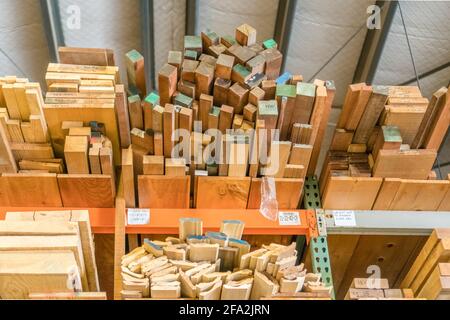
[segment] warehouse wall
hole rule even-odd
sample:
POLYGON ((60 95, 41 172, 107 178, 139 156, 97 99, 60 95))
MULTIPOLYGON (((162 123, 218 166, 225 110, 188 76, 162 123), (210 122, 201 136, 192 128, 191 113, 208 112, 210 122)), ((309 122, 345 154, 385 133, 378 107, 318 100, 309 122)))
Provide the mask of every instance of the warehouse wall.
POLYGON ((261 41, 272 38, 274 34, 276 19, 278 8, 278 0, 248 0, 244 1, 226 0, 198 0, 197 12, 196 31, 197 34, 209 28, 221 35, 235 35, 235 28, 244 23, 248 23, 258 30, 258 41, 261 41))
MULTIPOLYGON (((400 3, 403 13, 418 74, 424 73, 450 61, 450 24, 446 22, 450 11, 450 1, 441 2, 435 1, 420 2, 408 1, 400 3)), ((382 84, 393 85, 399 84, 415 77, 413 66, 399 9, 397 9, 391 28, 386 40, 376 72, 374 82, 382 84)), ((421 80, 420 81, 423 95, 429 97, 442 86, 448 86, 450 79, 450 67, 421 80)), ((418 85, 415 81, 409 85, 418 85)))
POLYGON ((116 62, 120 67, 122 71, 122 80, 126 79, 124 72, 125 68, 123 56, 127 52, 132 49, 141 50, 141 37, 139 0, 99 0, 93 1, 71 0, 59 0, 59 6, 62 26, 66 46, 83 47, 108 48, 113 49, 115 54, 116 62), (70 10, 73 5, 79 6, 81 17, 80 30, 72 27, 70 18, 72 14, 70 10))
POLYGON ((45 34, 43 24, 39 1, 33 0, 14 1, 6 0, 0 0, 0 75, 16 75, 26 77, 34 81, 39 81, 43 84, 46 67, 49 61, 49 53, 45 34))
POLYGON ((287 55, 286 70, 292 73, 299 73, 303 75, 306 81, 317 78, 324 80, 334 80, 337 87, 337 94, 335 100, 335 105, 342 105, 347 87, 352 81, 367 31, 366 25, 367 13, 367 7, 375 2, 374 0, 339 0, 335 1, 319 0, 314 1, 298 0, 293 26, 290 35, 290 44, 287 55), (323 70, 316 74, 326 63, 357 31, 357 35, 333 59, 323 70))
POLYGON ((155 37, 154 41, 155 63, 155 67, 156 73, 167 61, 167 55, 170 50, 183 50, 185 30, 186 8, 186 1, 172 0, 154 0, 154 33, 155 37))

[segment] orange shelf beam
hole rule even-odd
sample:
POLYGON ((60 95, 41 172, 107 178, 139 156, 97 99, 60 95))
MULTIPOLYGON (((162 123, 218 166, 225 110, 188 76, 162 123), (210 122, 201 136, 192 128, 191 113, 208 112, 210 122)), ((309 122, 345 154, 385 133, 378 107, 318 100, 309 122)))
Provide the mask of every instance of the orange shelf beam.
MULTIPOLYGON (((309 239, 317 235, 317 228, 314 211, 310 210, 287 210, 291 212, 299 212, 301 225, 295 226, 280 226, 278 221, 271 221, 264 218, 259 212, 259 210, 226 210, 210 209, 206 210, 194 209, 150 209, 150 224, 135 226, 130 225, 126 227, 126 234, 178 234, 179 230, 178 227, 180 218, 200 218, 203 222, 204 231, 219 231, 222 220, 239 220, 245 223, 244 235, 304 235, 309 239)), ((48 211, 71 210, 89 210, 92 229, 95 234, 114 234, 115 208, 0 208, 0 220, 4 220, 6 212, 48 211)))

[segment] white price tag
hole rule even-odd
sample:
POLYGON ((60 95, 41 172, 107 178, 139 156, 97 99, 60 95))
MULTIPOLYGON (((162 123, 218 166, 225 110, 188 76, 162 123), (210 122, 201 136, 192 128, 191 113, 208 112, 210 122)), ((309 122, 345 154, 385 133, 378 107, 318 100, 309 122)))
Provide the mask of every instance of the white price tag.
POLYGON ((128 222, 127 220, 128 225, 144 225, 149 224, 150 220, 150 209, 129 209, 128 212, 128 222))
POLYGON ((356 227, 356 220, 355 216, 354 211, 350 211, 346 210, 348 211, 334 211, 333 213, 335 224, 336 226, 345 227, 356 227))
POLYGON ((279 224, 282 226, 297 226, 301 225, 301 220, 298 212, 279 212, 279 224))

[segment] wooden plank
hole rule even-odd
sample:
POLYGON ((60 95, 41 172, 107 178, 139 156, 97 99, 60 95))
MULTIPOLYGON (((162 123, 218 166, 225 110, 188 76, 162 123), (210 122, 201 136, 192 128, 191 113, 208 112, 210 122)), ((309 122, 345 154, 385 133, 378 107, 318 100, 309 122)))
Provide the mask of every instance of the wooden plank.
POLYGON ((11 206, 20 207, 61 207, 62 205, 60 193, 58 189, 58 184, 56 178, 56 174, 46 174, 3 174, 1 178, 4 181, 8 198, 11 206))
POLYGON ((381 187, 375 202, 373 206, 373 210, 389 210, 394 199, 402 183, 402 179, 396 178, 388 178, 384 179, 381 187))
POLYGON ((131 146, 130 148, 122 150, 122 175, 123 191, 123 195, 125 202, 127 208, 136 208, 135 185, 135 180, 133 166, 133 151, 131 146))
POLYGON ((145 67, 145 61, 143 56, 139 52, 135 50, 131 50, 131 51, 125 54, 125 59, 127 70, 128 86, 132 88, 136 88, 142 97, 146 96, 146 92, 145 67))
POLYGON ((226 105, 222 105, 220 113, 219 122, 219 130, 223 133, 221 134, 225 134, 227 130, 232 128, 232 124, 234 112, 234 108, 231 106, 226 105))
POLYGON ((69 174, 89 174, 88 148, 89 144, 88 137, 84 136, 67 136, 65 141, 64 154, 65 157, 67 170, 69 174))
POLYGON ((196 186, 197 184, 196 193, 196 205, 197 209, 209 209, 213 208, 218 209, 246 209, 249 192, 250 190, 251 178, 244 177, 240 178, 226 177, 197 177, 196 186))
POLYGON ((174 106, 170 104, 166 104, 165 106, 164 115, 164 155, 166 158, 170 158, 174 144, 172 140, 172 137, 173 131, 177 129, 176 126, 176 115, 175 111, 174 106))
MULTIPOLYGON (((278 203, 278 207, 281 209, 297 209, 299 205, 303 191, 303 187, 304 183, 303 179, 288 179, 285 178, 281 179, 275 179, 276 192, 276 196, 278 203)), ((259 209, 261 200, 261 187, 262 179, 256 178, 252 178, 248 201, 247 209, 259 209)))
POLYGON ((130 128, 130 120, 128 108, 127 94, 126 94, 124 85, 116 85, 115 88, 116 96, 115 103, 115 107, 118 123, 119 134, 120 138, 121 148, 128 148, 131 143, 130 130, 133 128, 130 128))
POLYGON ((202 122, 202 132, 205 132, 208 128, 208 116, 212 109, 213 105, 213 96, 208 95, 204 94, 201 94, 199 101, 199 116, 198 120, 202 122))
POLYGON ((67 64, 83 65, 102 66, 114 66, 114 52, 110 49, 81 48, 69 47, 59 47, 58 51, 60 63, 67 64))
MULTIPOLYGON (((100 160, 100 148, 90 148, 89 151, 89 162, 90 172, 93 174, 102 174, 100 160)), ((63 173, 61 172, 56 172, 59 173, 63 173)))
POLYGON ((423 180, 402 180, 400 185, 388 209, 388 210, 405 211, 436 211, 439 207, 450 187, 450 181, 440 180, 435 181, 423 180))
POLYGON ((386 114, 384 118, 383 124, 389 126, 396 126, 399 128, 401 135, 404 144, 412 144, 418 132, 420 126, 424 117, 426 111, 426 107, 418 106, 398 106, 390 105, 386 107, 386 114))
POLYGON ((27 160, 34 160, 53 159, 54 155, 52 147, 50 144, 39 144, 17 143, 11 143, 10 147, 16 161, 27 160))
POLYGON ((190 186, 190 176, 180 177, 154 176, 138 176, 139 200, 139 204, 140 208, 171 208, 184 209, 189 208, 190 186))
POLYGON ((371 210, 375 201, 383 180, 382 178, 347 177, 330 177, 328 181, 324 192, 322 201, 324 209, 341 210, 371 210))
MULTIPOLYGON (((0 125, 0 173, 13 173, 17 172, 17 167, 10 144, 7 138, 6 132, 4 127, 0 125)), ((1 200, 1 195, 0 198, 1 200)))
POLYGON ((379 152, 373 168, 373 177, 384 177, 426 180, 434 164, 437 155, 435 150, 409 150, 405 151, 393 150, 380 150, 379 152))
POLYGON ((130 117, 131 129, 136 128, 143 130, 144 128, 143 111, 140 97, 137 95, 133 95, 135 96, 128 97, 128 101, 129 113, 130 117))
POLYGON ((359 91, 356 102, 351 111, 345 124, 345 129, 349 131, 354 131, 356 130, 371 96, 372 92, 372 87, 364 84, 356 91, 359 91))
MULTIPOLYGON (((345 129, 346 125, 349 120, 353 115, 352 113, 358 103, 359 96, 364 85, 364 83, 359 83, 357 84, 353 84, 349 85, 340 116, 339 120, 337 124, 337 128, 341 129, 345 129)), ((359 117, 358 122, 359 122, 361 117, 359 117)), ((353 131, 357 128, 354 128, 353 131)))
POLYGON ((355 134, 353 139, 353 143, 359 144, 363 144, 368 142, 370 135, 378 120, 383 110, 388 97, 388 88, 381 86, 373 86, 373 91, 368 103, 367 104, 366 109, 362 116, 355 134))
POLYGON ((78 235, 62 236, 27 236, 23 235, 21 236, 0 236, 0 252, 23 251, 43 251, 47 252, 58 251, 56 252, 64 251, 68 251, 73 253, 80 274, 83 290, 88 291, 89 289, 87 279, 86 271, 80 239, 78 235))
POLYGON ((72 252, 39 252, 19 251, 17 252, 0 252, 0 294, 3 299, 27 299, 31 292, 73 292, 82 288, 79 285, 74 288, 67 287, 67 284, 72 282, 73 275, 79 281, 79 275, 73 267, 77 265, 72 252))
POLYGON ((443 98, 440 98, 444 101, 438 107, 435 120, 430 123, 432 130, 429 134, 424 141, 425 145, 423 146, 427 149, 431 149, 438 150, 443 142, 449 126, 450 120, 450 93, 448 90, 446 94, 443 98))
POLYGON ((57 178, 62 201, 64 207, 83 208, 87 207, 94 208, 112 208, 114 205, 114 195, 111 180, 111 176, 107 175, 84 175, 74 174, 72 175, 58 175, 57 178))
POLYGON ((291 122, 291 128, 294 123, 298 123, 309 124, 312 112, 314 106, 314 102, 316 94, 316 85, 312 84, 300 82, 297 85, 297 93, 295 110, 291 122))

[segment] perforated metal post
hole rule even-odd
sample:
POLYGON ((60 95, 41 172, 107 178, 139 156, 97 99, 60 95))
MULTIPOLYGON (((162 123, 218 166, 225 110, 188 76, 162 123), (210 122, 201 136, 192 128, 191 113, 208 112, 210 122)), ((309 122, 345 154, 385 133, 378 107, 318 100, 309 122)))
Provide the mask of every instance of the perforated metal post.
POLYGON ((316 217, 319 234, 318 238, 312 238, 310 242, 310 251, 313 273, 320 273, 322 276, 322 280, 326 286, 330 286, 333 287, 332 292, 332 297, 334 300, 335 296, 330 261, 327 240, 326 225, 324 211, 320 209, 321 207, 320 195, 318 182, 316 177, 307 177, 305 180, 305 188, 304 205, 306 209, 312 209, 316 210, 316 217))

